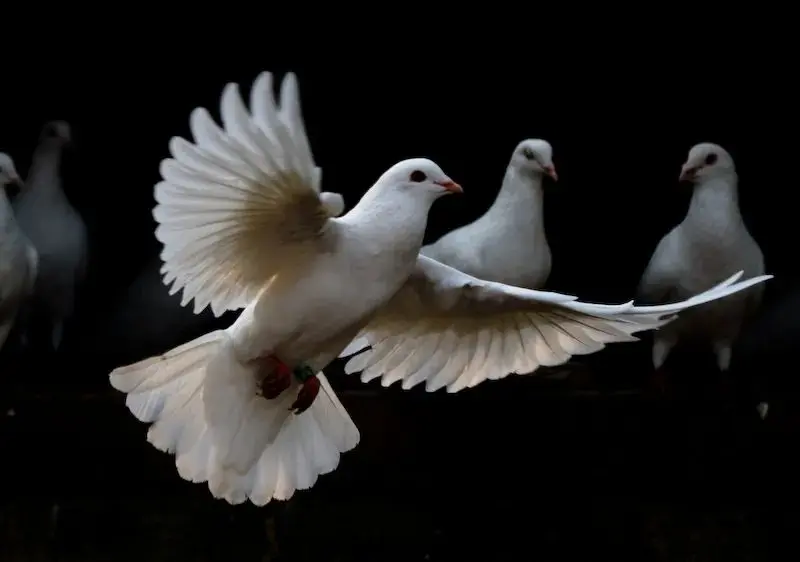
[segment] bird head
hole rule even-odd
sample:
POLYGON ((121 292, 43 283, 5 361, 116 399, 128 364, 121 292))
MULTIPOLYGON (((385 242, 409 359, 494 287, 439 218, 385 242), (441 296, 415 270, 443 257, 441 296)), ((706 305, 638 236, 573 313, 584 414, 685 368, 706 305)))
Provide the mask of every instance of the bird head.
POLYGON ((736 172, 733 160, 729 153, 720 146, 712 143, 701 143, 693 146, 689 151, 686 162, 682 166, 679 181, 685 181, 696 183, 709 179, 729 175, 736 172))
POLYGON ((430 160, 422 158, 415 158, 402 161, 389 168, 379 180, 391 190, 407 194, 415 198, 424 198, 433 201, 444 195, 463 192, 461 186, 449 178, 438 165, 430 160))
POLYGON ((50 121, 43 126, 40 136, 40 142, 56 145, 62 147, 71 143, 72 139, 70 125, 65 121, 59 120, 57 121, 50 121))
POLYGON ((547 141, 540 139, 526 139, 517 145, 512 156, 511 164, 521 171, 536 174, 543 174, 558 182, 558 177, 552 159, 552 147, 547 141))
POLYGON ((4 188, 9 184, 14 185, 21 190, 23 184, 15 168, 12 158, 7 153, 0 153, 0 188, 4 188))

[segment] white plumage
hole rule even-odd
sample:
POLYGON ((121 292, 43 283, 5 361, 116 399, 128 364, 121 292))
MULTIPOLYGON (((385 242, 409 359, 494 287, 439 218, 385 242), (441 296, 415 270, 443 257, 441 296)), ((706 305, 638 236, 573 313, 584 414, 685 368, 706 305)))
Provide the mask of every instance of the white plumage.
POLYGON ((0 153, 0 348, 1 350, 15 322, 21 305, 33 292, 38 266, 38 253, 19 228, 5 190, 6 186, 11 183, 16 184, 21 187, 22 183, 17 173, 12 159, 6 153, 0 153))
POLYGON ((88 239, 85 225, 79 213, 71 204, 63 191, 60 170, 63 147, 72 141, 69 125, 61 120, 44 125, 39 143, 35 151, 24 189, 14 202, 14 211, 21 228, 39 253, 39 268, 34 295, 34 302, 40 318, 47 322, 47 329, 51 335, 51 346, 57 350, 61 343, 65 324, 74 312, 76 294, 85 277, 88 257, 88 239))
POLYGON ((422 248, 422 254, 470 275, 483 279, 530 289, 542 289, 551 271, 551 252, 547 241, 543 216, 543 187, 545 175, 557 182, 557 176, 552 157, 552 147, 547 141, 540 139, 526 139, 515 147, 505 173, 501 188, 494 202, 487 212, 473 222, 448 233, 435 242, 422 248))
MULTIPOLYGON (((738 271, 743 271, 746 279, 764 274, 764 257, 758 245, 747 230, 738 206, 738 179, 733 160, 729 153, 717 144, 701 143, 691 148, 681 173, 681 179, 694 182, 694 191, 687 217, 660 241, 641 279, 637 297, 646 301, 655 302, 687 298, 704 290, 721 278, 738 271)), ((715 352, 720 370, 728 370, 732 346, 746 318, 757 309, 763 292, 763 285, 747 292, 694 310, 654 335, 653 362, 656 369, 661 367, 673 347, 680 341, 692 341, 710 344, 715 352)))
POLYGON ((663 324, 664 315, 738 291, 767 277, 720 288, 680 304, 651 308, 583 304, 573 297, 484 282, 419 255, 429 208, 442 195, 461 190, 435 163, 424 159, 403 160, 386 171, 348 214, 334 219, 336 195, 320 196, 320 171, 314 164, 301 120, 296 82, 291 74, 284 79, 278 108, 273 100, 270 74, 264 73, 254 82, 249 116, 234 84, 227 85, 222 96, 222 130, 202 108, 190 117, 195 144, 176 138, 169 144, 173 157, 161 163, 162 181, 156 187, 157 238, 162 241, 165 279, 200 311, 208 305, 218 314, 225 310, 246 307, 230 328, 204 336, 167 353, 111 372, 111 385, 128 394, 127 406, 139 419, 152 423, 147 439, 159 449, 173 452, 182 478, 207 482, 212 493, 233 503, 249 500, 259 505, 311 486, 319 475, 334 469, 341 453, 356 446, 360 434, 320 372, 359 333, 377 347, 350 360, 391 378, 408 378, 433 384, 466 385, 482 377, 498 378, 513 369, 596 349, 610 341, 626 341, 633 332, 663 324), (322 392, 303 413, 292 413, 292 400, 314 386, 291 379, 285 391, 267 399, 267 388, 277 377, 276 360, 296 370, 305 367, 317 374, 322 392), (414 353, 404 351, 413 340, 419 344, 414 353), (416 369, 399 361, 405 353, 416 369))
POLYGON ((341 355, 347 356, 371 344, 372 349, 349 360, 345 368, 347 372, 362 371, 362 381, 368 381, 380 376, 383 387, 399 380, 405 390, 425 381, 425 389, 431 392, 446 386, 448 392, 455 392, 488 379, 495 380, 516 373, 531 373, 541 366, 556 366, 568 361, 571 356, 589 354, 601 350, 607 343, 635 341, 634 333, 663 326, 671 320, 671 315, 700 304, 722 298, 770 278, 766 276, 738 283, 739 273, 706 292, 676 304, 651 307, 633 306, 632 302, 619 305, 604 305, 578 302, 576 297, 549 292, 529 290, 474 278, 421 255, 416 273, 389 304, 380 311, 365 330, 341 355))

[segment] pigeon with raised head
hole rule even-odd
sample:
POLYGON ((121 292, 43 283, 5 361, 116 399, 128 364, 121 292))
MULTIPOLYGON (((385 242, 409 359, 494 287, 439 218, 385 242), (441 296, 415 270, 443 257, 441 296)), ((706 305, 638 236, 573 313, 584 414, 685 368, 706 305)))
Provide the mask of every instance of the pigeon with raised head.
POLYGON ((497 197, 487 212, 473 222, 450 232, 434 243, 423 247, 422 254, 477 278, 530 289, 542 289, 549 275, 551 268, 551 254, 544 227, 543 212, 543 186, 546 176, 557 182, 558 178, 552 159, 552 147, 547 141, 540 139, 528 139, 519 143, 513 152, 497 197))
POLYGON ((629 340, 631 333, 660 326, 679 310, 745 289, 769 277, 734 284, 736 276, 703 295, 678 304, 647 308, 585 304, 568 295, 533 291, 482 281, 419 254, 431 205, 441 196, 462 191, 434 162, 421 158, 401 161, 383 173, 353 209, 334 219, 320 196, 319 174, 312 157, 302 120, 295 77, 289 73, 282 83, 278 107, 273 99, 271 74, 262 73, 252 88, 249 114, 234 83, 226 86, 221 99, 222 129, 203 108, 194 109, 190 121, 194 143, 175 137, 170 142, 171 157, 161 163, 162 181, 155 187, 157 238, 163 243, 164 280, 199 312, 209 306, 215 314, 245 308, 230 328, 213 332, 161 355, 111 372, 111 385, 127 394, 126 405, 139 420, 152 423, 147 438, 156 448, 174 453, 180 476, 195 482, 207 481, 212 494, 235 504, 248 500, 258 504, 289 497, 338 465, 340 453, 355 447, 359 439, 358 431, 321 372, 359 332, 375 347, 350 361, 374 360, 368 370, 386 369, 389 376, 453 387, 545 362, 565 361, 571 354, 595 352, 606 343, 629 340))
POLYGON ((9 154, 0 153, 0 349, 2 348, 15 322, 21 305, 32 293, 37 273, 38 256, 35 249, 20 229, 14 216, 13 210, 5 190, 8 185, 15 185, 21 189, 22 183, 9 154))
MULTIPOLYGON (((721 278, 742 270, 746 279, 764 274, 764 259, 760 248, 748 231, 740 212, 738 201, 738 178, 732 156, 718 144, 703 143, 692 146, 680 174, 679 180, 693 182, 694 190, 686 218, 660 241, 640 281, 637 298, 648 303, 688 298, 706 290, 721 278)), ((719 369, 724 372, 729 368, 732 346, 746 318, 756 310, 761 300, 763 285, 749 291, 696 308, 654 334, 652 361, 656 369, 662 367, 669 353, 679 341, 690 341, 708 344, 715 353, 719 369)))
POLYGON ((39 257, 39 268, 33 300, 34 322, 43 321, 53 349, 58 349, 62 340, 64 325, 74 311, 76 292, 85 278, 88 248, 86 227, 80 215, 67 198, 62 188, 61 169, 62 150, 71 140, 70 126, 64 121, 52 121, 43 126, 38 145, 34 152, 25 187, 15 201, 13 206, 19 225, 37 250, 39 257))

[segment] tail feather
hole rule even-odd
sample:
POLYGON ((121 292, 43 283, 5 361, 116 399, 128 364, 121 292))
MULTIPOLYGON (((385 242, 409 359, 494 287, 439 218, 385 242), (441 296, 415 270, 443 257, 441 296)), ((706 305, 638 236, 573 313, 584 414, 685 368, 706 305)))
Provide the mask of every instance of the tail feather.
POLYGON ((161 356, 153 357, 128 366, 117 368, 109 376, 111 384, 115 389, 127 393, 126 404, 133 415, 142 422, 154 422, 159 418, 169 398, 174 403, 186 397, 201 386, 206 365, 216 352, 226 336, 223 331, 215 331, 180 346, 161 356))
POLYGON ((197 483, 206 481, 212 494, 235 505, 249 500, 259 506, 274 500, 289 499, 295 491, 310 488, 320 475, 333 471, 338 465, 340 454, 354 448, 359 440, 359 432, 339 401, 322 373, 318 374, 322 389, 312 406, 300 415, 291 414, 289 407, 294 398, 295 385, 275 400, 268 400, 256 394, 250 369, 242 364, 219 363, 230 359, 227 333, 219 330, 185 344, 159 357, 152 358, 113 371, 110 377, 112 386, 128 394, 125 404, 140 421, 152 422, 147 435, 148 441, 159 450, 175 454, 177 470, 181 478, 197 483), (219 439, 228 436, 229 442, 219 439))

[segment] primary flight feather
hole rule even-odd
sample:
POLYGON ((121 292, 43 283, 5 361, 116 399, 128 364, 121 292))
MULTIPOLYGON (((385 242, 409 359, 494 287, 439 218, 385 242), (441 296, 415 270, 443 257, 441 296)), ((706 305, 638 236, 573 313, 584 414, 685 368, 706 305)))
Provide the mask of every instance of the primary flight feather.
MULTIPOLYGON (((313 162, 300 113, 296 79, 290 74, 282 81, 279 106, 273 100, 271 75, 263 72, 253 84, 249 114, 234 84, 227 85, 222 96, 222 129, 203 108, 193 111, 191 122, 194 143, 175 138, 170 144, 172 156, 161 165, 162 181, 156 187, 157 238, 162 242, 165 280, 199 311, 209 306, 216 312, 245 307, 232 327, 206 335, 162 355, 111 372, 111 385, 127 394, 126 405, 139 420, 152 422, 147 439, 161 450, 174 452, 181 477, 197 482, 207 481, 212 494, 235 504, 248 500, 261 505, 313 485, 318 475, 335 469, 341 453, 355 447, 359 432, 320 372, 361 332, 379 353, 388 340, 401 346, 414 338, 423 345, 408 357, 418 369, 400 371, 438 381, 445 375, 459 380, 473 369, 465 362, 461 370, 424 350, 436 351, 440 339, 454 342, 460 357, 487 350, 483 366, 489 374, 539 359, 539 334, 546 333, 570 352, 630 338, 630 333, 665 323, 664 317, 700 301, 694 301, 648 309, 583 304, 569 296, 524 290, 478 280, 419 255, 430 207, 441 196, 462 190, 435 163, 425 159, 408 159, 389 168, 346 215, 333 217, 342 201, 320 195, 320 172, 313 162), (522 320, 535 315, 559 319, 551 332, 537 324, 529 328, 522 320), (508 350, 504 355, 484 346, 483 327, 508 350), (577 337, 584 346, 568 345, 577 337)), ((711 293, 719 296, 743 289, 731 281, 711 293)), ((398 349, 383 362, 397 372, 398 349)))

